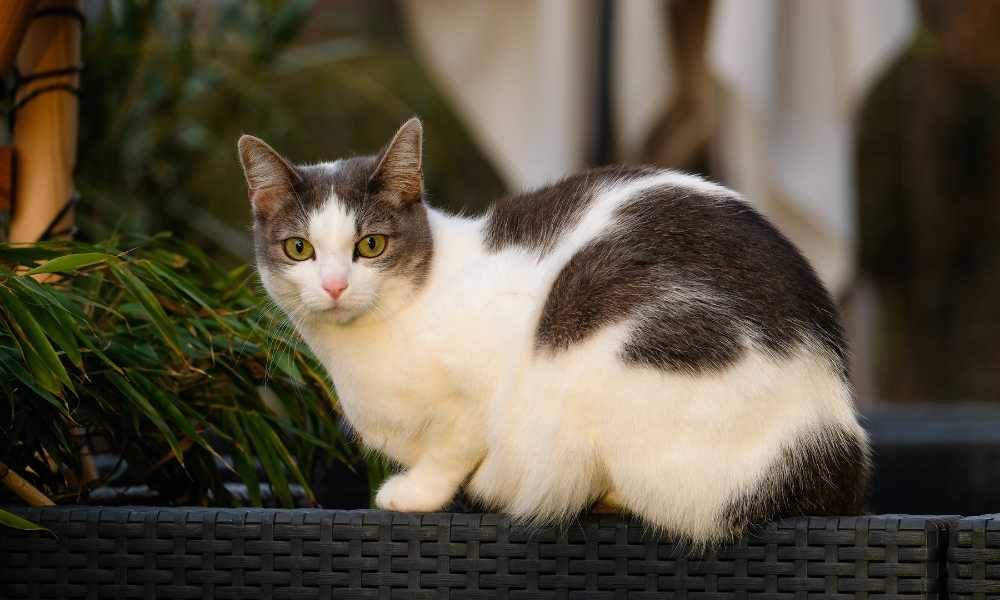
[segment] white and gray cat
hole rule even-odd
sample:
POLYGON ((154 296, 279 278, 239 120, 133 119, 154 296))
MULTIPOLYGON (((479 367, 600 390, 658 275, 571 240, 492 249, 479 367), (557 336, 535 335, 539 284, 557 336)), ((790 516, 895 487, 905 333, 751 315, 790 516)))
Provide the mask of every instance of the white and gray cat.
POLYGON ((648 167, 613 167, 576 174, 548 187, 501 200, 483 216, 469 219, 429 207, 423 195, 421 122, 414 117, 379 154, 310 165, 293 165, 260 140, 246 135, 237 143, 252 201, 257 263, 263 284, 332 376, 344 414, 361 441, 406 467, 377 490, 376 504, 384 509, 422 512, 442 509, 461 487, 485 505, 531 521, 564 520, 598 501, 622 509, 667 532, 706 544, 739 535, 751 525, 780 516, 859 513, 870 469, 867 437, 857 418, 848 381, 845 343, 834 304, 810 267, 791 243, 733 191, 690 175, 648 167))

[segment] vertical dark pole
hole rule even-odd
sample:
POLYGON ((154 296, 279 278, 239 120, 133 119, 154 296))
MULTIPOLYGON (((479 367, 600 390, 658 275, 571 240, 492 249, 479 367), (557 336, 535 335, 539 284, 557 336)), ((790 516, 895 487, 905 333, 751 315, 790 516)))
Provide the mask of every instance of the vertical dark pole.
POLYGON ((597 165, 606 165, 612 160, 614 153, 614 136, 612 118, 613 101, 612 82, 613 44, 615 8, 613 0, 598 0, 596 31, 597 50, 596 63, 595 118, 592 148, 592 164, 597 165))

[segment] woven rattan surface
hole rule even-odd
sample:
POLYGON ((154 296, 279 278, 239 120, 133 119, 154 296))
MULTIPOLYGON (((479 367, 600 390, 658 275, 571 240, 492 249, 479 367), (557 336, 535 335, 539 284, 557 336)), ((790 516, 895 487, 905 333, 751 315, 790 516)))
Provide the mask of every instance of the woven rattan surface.
POLYGON ((950 596, 962 600, 1000 600, 1000 514, 962 518, 951 527, 949 544, 947 553, 948 561, 948 576, 950 596))
POLYGON ((54 530, 58 538, 0 528, 0 588, 4 597, 248 598, 676 598, 681 599, 936 598, 941 588, 939 561, 944 551, 945 521, 929 517, 800 518, 769 525, 756 535, 697 557, 684 548, 654 537, 640 524, 609 515, 587 518, 568 527, 525 528, 499 515, 461 514, 398 514, 369 511, 239 509, 58 507, 15 511, 54 530))

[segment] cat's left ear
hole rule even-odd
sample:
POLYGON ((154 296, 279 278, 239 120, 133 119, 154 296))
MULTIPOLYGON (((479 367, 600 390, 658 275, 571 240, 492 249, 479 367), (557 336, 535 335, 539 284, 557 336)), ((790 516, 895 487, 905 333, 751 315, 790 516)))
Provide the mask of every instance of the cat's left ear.
POLYGON ((422 148, 423 128, 421 122, 417 117, 413 117, 403 124, 381 154, 376 168, 369 181, 370 190, 380 192, 384 191, 393 194, 401 205, 420 201, 423 193, 422 148))
POLYGON ((237 142, 240 160, 250 193, 250 199, 255 215, 271 215, 275 209, 294 196, 293 187, 302 179, 296 168, 288 161, 262 140, 250 135, 242 135, 237 142))

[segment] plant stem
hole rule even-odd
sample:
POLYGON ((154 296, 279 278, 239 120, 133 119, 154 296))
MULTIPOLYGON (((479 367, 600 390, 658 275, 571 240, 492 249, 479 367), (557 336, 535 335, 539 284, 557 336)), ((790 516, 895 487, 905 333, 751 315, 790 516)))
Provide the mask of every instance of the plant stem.
POLYGON ((56 504, 27 481, 19 475, 8 468, 4 463, 0 462, 0 479, 6 487, 15 493, 31 506, 52 506, 56 504))

